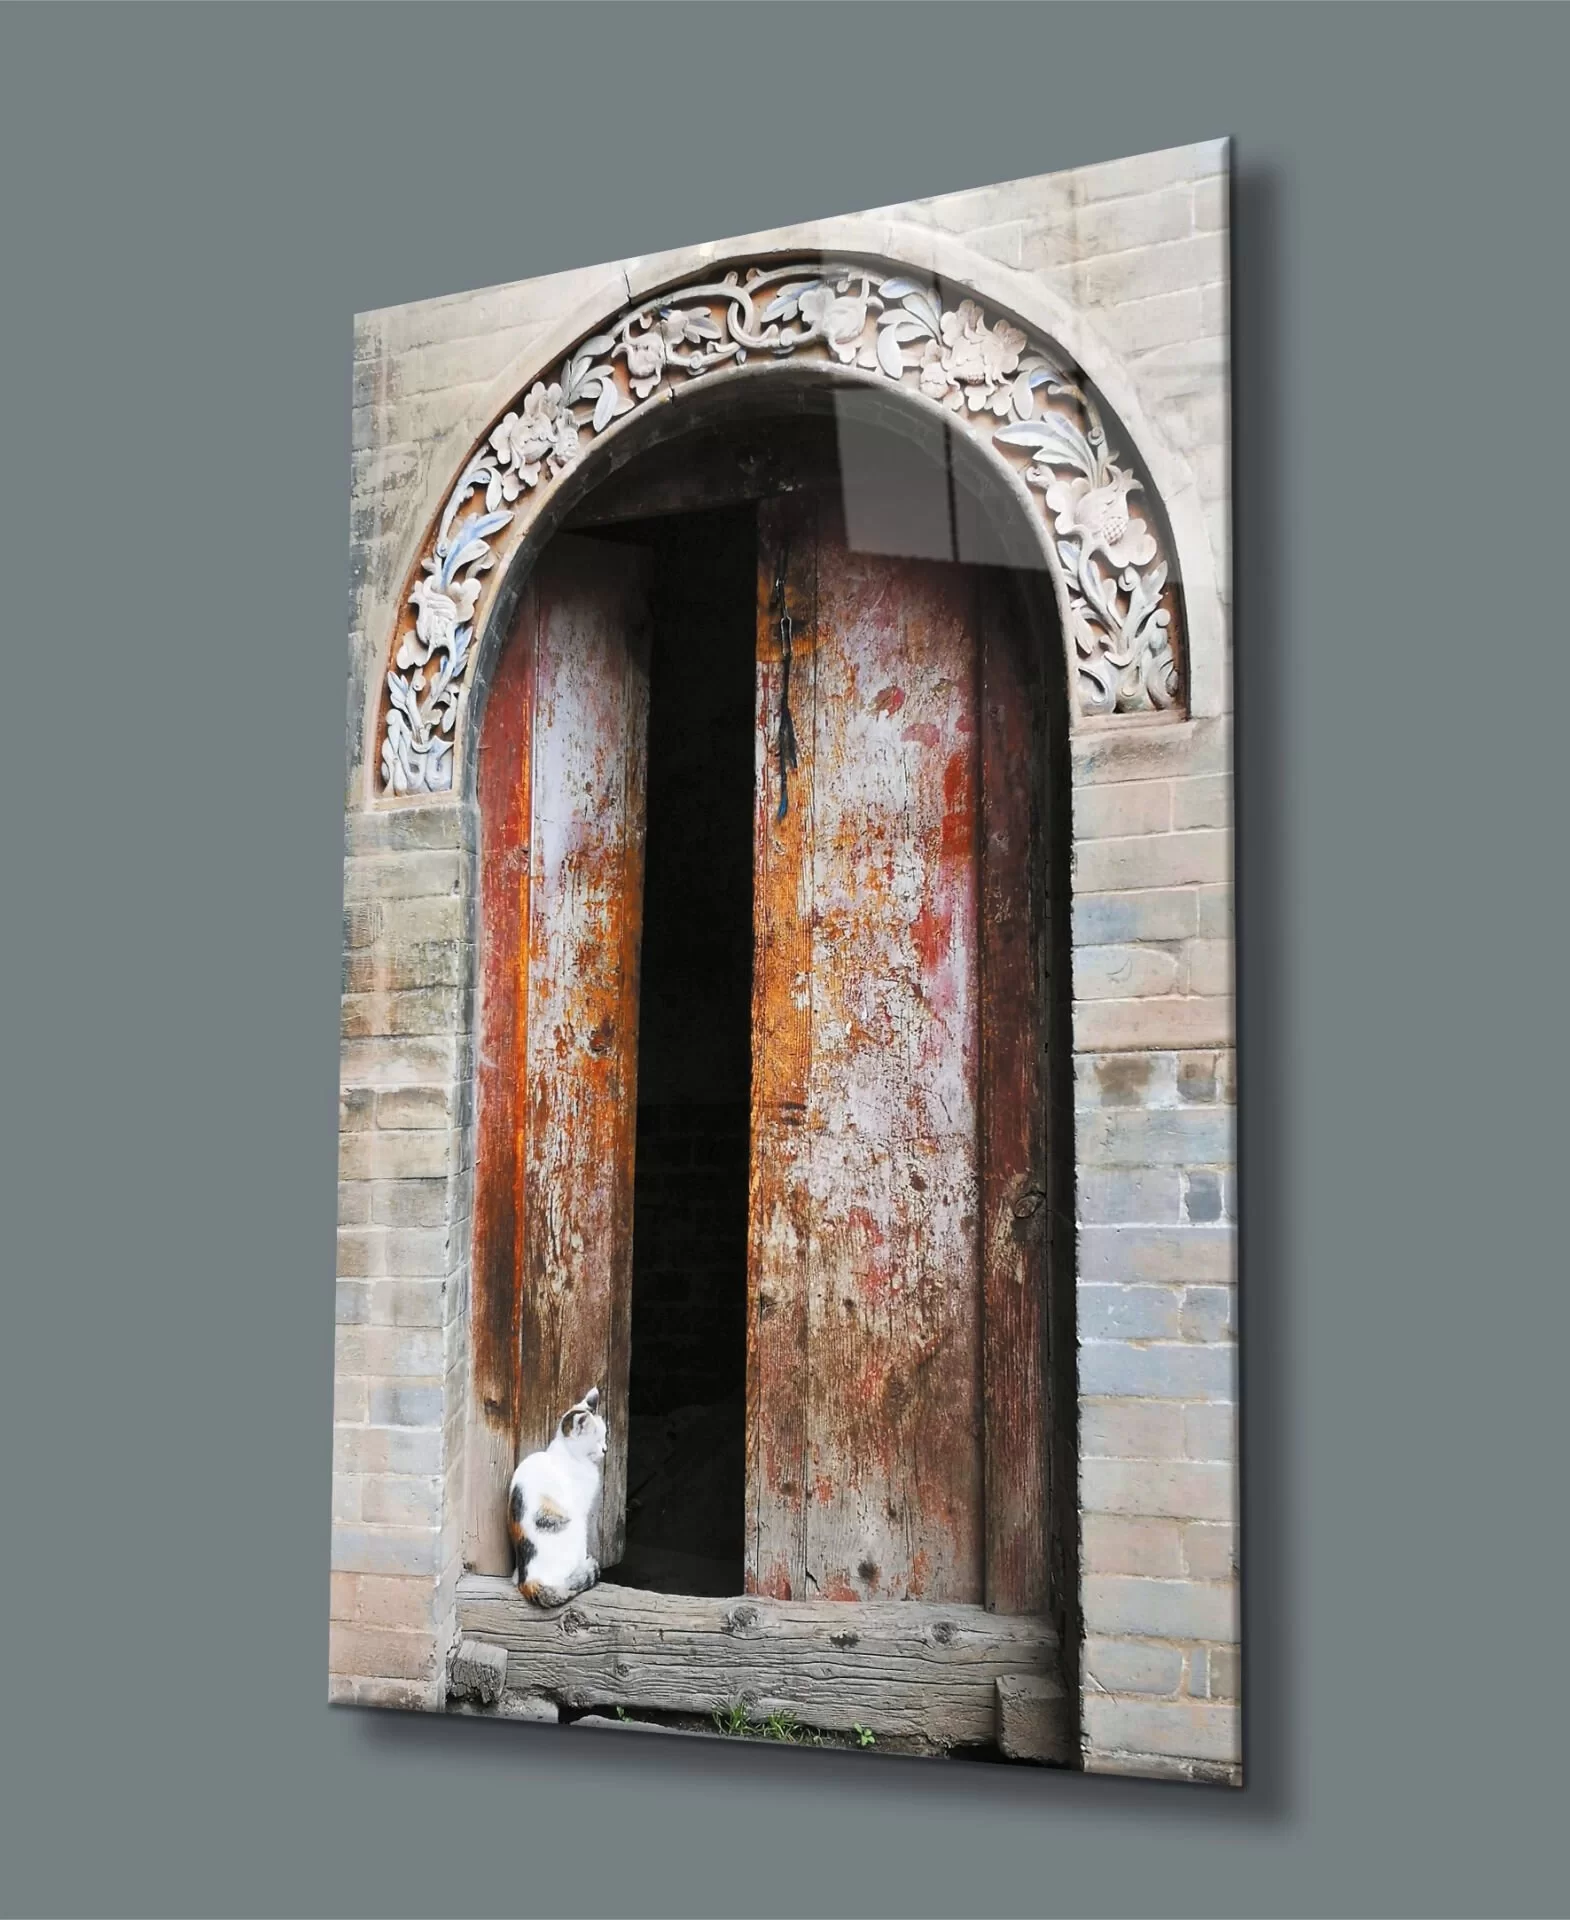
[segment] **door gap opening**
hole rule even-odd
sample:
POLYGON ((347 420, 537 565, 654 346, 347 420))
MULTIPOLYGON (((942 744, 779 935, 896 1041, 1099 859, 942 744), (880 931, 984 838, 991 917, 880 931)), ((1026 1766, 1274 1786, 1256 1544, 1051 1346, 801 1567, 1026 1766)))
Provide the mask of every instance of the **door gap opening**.
POLYGON ((729 1595, 743 1591, 747 1259, 751 1049, 756 517, 749 507, 624 522, 614 533, 654 552, 633 1238, 627 1530, 623 1560, 607 1575, 621 1584, 670 1593, 729 1595))

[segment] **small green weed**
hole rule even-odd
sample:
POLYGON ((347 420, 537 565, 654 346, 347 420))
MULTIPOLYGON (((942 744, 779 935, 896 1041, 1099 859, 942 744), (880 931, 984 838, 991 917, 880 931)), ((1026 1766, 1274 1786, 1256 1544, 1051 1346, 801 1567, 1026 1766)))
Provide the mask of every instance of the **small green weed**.
POLYGON ((876 1737, 872 1730, 858 1723, 853 1723, 852 1727, 858 1746, 864 1749, 876 1745, 876 1737))
POLYGON ((774 1710, 760 1717, 755 1717, 745 1703, 737 1702, 713 1711, 712 1718, 717 1730, 725 1735, 759 1738, 786 1744, 821 1746, 825 1743, 822 1735, 802 1725, 793 1714, 786 1710, 774 1710))

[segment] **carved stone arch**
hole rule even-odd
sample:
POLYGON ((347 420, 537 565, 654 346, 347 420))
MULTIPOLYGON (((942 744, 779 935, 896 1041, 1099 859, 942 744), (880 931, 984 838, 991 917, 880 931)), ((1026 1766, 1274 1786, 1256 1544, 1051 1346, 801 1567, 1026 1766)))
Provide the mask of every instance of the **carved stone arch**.
POLYGON ((523 570, 571 504, 609 470, 611 450, 645 440, 664 407, 778 375, 856 382, 926 413, 977 445, 1028 515, 1056 593, 1069 672, 1071 726, 1146 726, 1186 717, 1190 680, 1188 608, 1169 514, 1147 459, 1076 357, 1055 337, 966 285, 866 255, 841 253, 719 265, 637 295, 516 384, 464 461, 410 567, 377 699, 369 775, 374 799, 388 801, 458 792, 463 780, 468 703, 523 570))

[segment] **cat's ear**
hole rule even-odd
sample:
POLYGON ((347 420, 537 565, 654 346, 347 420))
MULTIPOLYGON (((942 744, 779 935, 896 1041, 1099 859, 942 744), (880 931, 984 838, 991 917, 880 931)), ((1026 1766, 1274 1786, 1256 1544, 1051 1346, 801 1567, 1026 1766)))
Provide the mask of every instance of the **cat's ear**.
POLYGON ((591 1412, 597 1412, 600 1396, 597 1386, 592 1386, 584 1397, 583 1405, 591 1412))

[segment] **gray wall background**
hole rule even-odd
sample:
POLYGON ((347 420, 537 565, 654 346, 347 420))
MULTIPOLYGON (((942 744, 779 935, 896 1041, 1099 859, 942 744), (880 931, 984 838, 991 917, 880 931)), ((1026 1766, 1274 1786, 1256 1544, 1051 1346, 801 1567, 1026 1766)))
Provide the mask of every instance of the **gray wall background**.
POLYGON ((4 967, 3 1309, 0 1313, 0 1902, 29 1913, 1254 1914, 1564 1912, 1566 1255, 1550 1215, 1564 1188, 1565 268, 1564 8, 754 6, 7 8, 0 16, 4 967), (329 1712, 325 1684, 350 324, 355 310, 1227 133, 1236 137, 1236 355, 1249 1788, 1243 1793, 329 1712))

